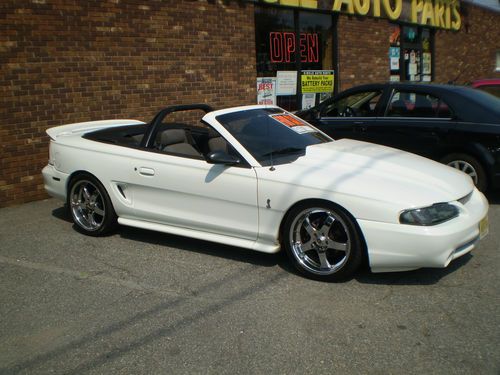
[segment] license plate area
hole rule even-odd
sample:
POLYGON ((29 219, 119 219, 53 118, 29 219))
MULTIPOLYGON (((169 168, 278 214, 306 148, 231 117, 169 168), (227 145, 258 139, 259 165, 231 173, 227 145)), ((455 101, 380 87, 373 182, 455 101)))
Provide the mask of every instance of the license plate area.
POLYGON ((483 239, 489 232, 489 225, 488 216, 486 216, 480 221, 479 226, 479 231, 480 239, 483 239))

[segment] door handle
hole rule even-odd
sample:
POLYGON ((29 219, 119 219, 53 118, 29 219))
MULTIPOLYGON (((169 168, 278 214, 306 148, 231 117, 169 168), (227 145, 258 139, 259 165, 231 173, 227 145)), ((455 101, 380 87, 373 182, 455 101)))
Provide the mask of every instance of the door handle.
POLYGON ((154 169, 145 167, 141 167, 139 168, 139 172, 141 175, 148 176, 154 176, 155 174, 155 173, 154 169))

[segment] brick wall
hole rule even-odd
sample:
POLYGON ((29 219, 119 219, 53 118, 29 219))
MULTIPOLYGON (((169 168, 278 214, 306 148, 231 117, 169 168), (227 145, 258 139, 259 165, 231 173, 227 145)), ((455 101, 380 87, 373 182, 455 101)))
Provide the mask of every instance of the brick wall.
POLYGON ((338 74, 339 84, 339 90, 344 90, 353 86, 366 83, 384 82, 389 80, 389 62, 388 53, 390 44, 389 39, 394 27, 386 20, 382 19, 366 18, 344 15, 340 15, 338 21, 338 44, 339 56, 338 60, 339 70, 338 74))
POLYGON ((484 78, 500 78, 500 72, 495 72, 496 51, 500 51, 500 13, 489 11, 479 7, 468 4, 462 2, 462 13, 463 17, 461 30, 457 32, 446 32, 440 31, 436 32, 435 53, 435 73, 437 82, 447 82, 458 78, 455 83, 462 84, 484 78))
POLYGON ((255 103, 255 54, 253 5, 234 1, 102 0, 91 1, 69 0, 3 0, 0 4, 0 115, 0 207, 21 203, 46 197, 40 172, 48 158, 48 138, 44 132, 49 127, 67 123, 112 118, 134 118, 147 121, 161 108, 167 105, 206 102, 217 108, 235 105, 255 103))

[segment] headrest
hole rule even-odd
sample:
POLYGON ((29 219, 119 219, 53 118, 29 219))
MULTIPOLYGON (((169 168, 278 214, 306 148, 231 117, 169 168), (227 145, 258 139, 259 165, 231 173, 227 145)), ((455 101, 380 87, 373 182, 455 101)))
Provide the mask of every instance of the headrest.
POLYGON ((187 142, 187 138, 186 135, 185 130, 181 129, 170 129, 163 131, 163 132, 161 136, 161 145, 166 146, 174 144, 187 142))
POLYGON ((209 128, 208 131, 208 138, 211 139, 216 138, 221 136, 218 132, 211 128, 209 128))

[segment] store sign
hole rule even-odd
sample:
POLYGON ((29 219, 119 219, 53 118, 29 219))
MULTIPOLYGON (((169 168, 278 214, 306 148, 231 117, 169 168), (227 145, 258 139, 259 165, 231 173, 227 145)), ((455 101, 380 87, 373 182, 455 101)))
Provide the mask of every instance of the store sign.
MULTIPOLYGON (((271 32, 269 36, 270 54, 271 63, 286 63, 295 62, 296 38, 296 34, 292 32, 271 32)), ((319 49, 318 34, 314 33, 300 33, 299 44, 301 62, 319 62, 319 49)))
POLYGON ((276 105, 276 77, 257 77, 257 104, 262 105, 276 105))
POLYGON ((309 71, 301 71, 301 87, 302 93, 329 93, 333 92, 334 88, 334 70, 313 70, 309 71))
POLYGON ((296 95, 297 85, 297 71, 277 71, 276 76, 276 95, 281 96, 296 95))
POLYGON ((261 2, 271 4, 304 8, 325 10, 363 16, 370 16, 380 18, 387 18, 394 21, 399 21, 444 29, 459 30, 461 26, 460 4, 458 0, 335 0, 329 1, 307 0, 254 0, 254 2, 261 2))

